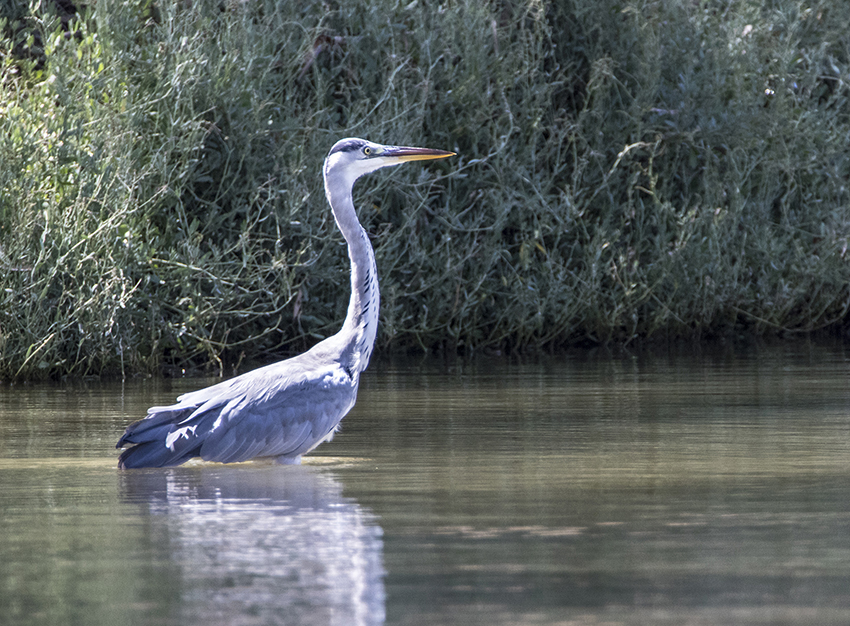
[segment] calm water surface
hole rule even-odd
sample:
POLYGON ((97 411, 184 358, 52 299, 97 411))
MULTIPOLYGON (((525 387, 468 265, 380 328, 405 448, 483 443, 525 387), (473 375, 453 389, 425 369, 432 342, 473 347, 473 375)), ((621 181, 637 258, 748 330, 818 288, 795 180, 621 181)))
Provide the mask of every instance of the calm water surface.
POLYGON ((499 358, 469 364, 426 362, 378 363, 366 374, 357 406, 344 422, 344 431, 298 467, 251 463, 228 466, 198 463, 167 470, 117 471, 114 444, 126 425, 147 409, 212 381, 183 380, 0 387, 0 623, 7 625, 333 625, 802 624, 849 624, 850 612, 850 355, 839 349, 797 344, 735 353, 614 358, 579 355, 520 364, 499 358))

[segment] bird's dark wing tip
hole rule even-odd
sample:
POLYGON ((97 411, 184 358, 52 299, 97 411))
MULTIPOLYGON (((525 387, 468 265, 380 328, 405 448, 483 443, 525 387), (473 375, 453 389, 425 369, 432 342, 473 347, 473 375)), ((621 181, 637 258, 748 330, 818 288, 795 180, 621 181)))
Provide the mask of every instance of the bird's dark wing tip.
POLYGON ((153 441, 135 445, 123 451, 118 458, 118 469, 129 469, 171 467, 181 465, 190 459, 200 455, 200 444, 192 448, 175 452, 161 442, 153 441))

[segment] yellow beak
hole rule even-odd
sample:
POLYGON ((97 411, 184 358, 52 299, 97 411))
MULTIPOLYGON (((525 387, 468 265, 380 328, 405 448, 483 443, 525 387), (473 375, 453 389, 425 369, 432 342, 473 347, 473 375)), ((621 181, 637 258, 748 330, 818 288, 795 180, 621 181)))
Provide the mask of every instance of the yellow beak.
POLYGON ((379 156, 397 159, 401 162, 438 159, 454 156, 456 153, 452 152, 426 148, 410 147, 394 146, 388 148, 379 156))

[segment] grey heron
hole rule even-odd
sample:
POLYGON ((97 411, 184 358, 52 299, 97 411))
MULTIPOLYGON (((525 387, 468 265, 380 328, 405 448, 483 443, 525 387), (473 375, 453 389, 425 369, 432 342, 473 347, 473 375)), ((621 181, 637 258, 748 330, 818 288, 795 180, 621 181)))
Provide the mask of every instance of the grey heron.
POLYGON ((325 160, 323 170, 325 192, 337 225, 347 244, 350 261, 351 293, 346 317, 340 331, 320 342, 303 354, 262 367, 209 387, 181 395, 174 405, 150 408, 146 417, 129 425, 117 444, 117 449, 132 444, 119 457, 119 468, 177 466, 196 456, 208 461, 228 463, 269 456, 280 463, 297 464, 303 455, 333 436, 343 418, 355 404, 361 374, 368 365, 375 340, 378 320, 379 294, 374 250, 356 215, 352 193, 354 183, 361 176, 381 168, 411 161, 446 158, 456 153, 434 149, 382 145, 356 138, 348 138, 335 143, 325 160))

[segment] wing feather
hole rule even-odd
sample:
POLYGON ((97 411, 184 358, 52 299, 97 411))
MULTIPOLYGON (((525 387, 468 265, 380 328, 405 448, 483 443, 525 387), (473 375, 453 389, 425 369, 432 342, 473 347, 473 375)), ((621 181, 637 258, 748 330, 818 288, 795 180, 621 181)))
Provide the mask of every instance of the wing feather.
POLYGON ((359 377, 353 379, 340 364, 311 363, 307 353, 299 357, 265 367, 207 388, 181 395, 175 405, 150 408, 147 418, 131 424, 117 445, 138 444, 122 453, 120 464, 125 467, 177 465, 196 455, 210 461, 235 462, 266 456, 294 459, 311 450, 328 438, 355 402, 359 377))
POLYGON ((209 433, 199 452, 205 460, 223 462, 236 462, 259 456, 300 456, 314 447, 323 440, 352 407, 357 391, 350 386, 346 389, 330 386, 323 382, 309 384, 305 381, 283 392, 267 396, 253 403, 240 405, 238 409, 222 414, 222 426, 209 433))

